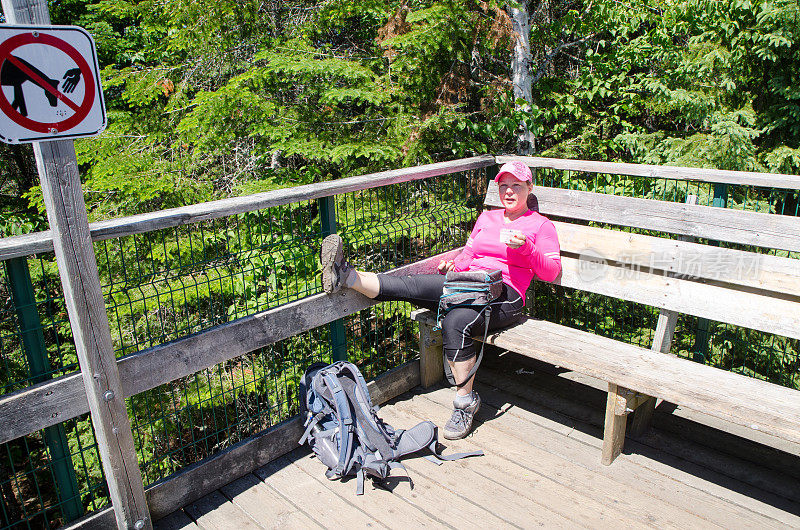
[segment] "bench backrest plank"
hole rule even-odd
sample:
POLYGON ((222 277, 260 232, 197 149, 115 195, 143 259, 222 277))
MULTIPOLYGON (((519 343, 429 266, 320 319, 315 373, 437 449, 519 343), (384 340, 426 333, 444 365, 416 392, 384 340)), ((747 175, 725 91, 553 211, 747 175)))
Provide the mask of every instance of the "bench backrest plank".
MULTIPOLYGON (((534 186, 529 205, 544 215, 597 222, 761 247, 800 252, 800 217, 746 211, 611 195, 582 191, 534 186)), ((485 204, 494 207, 503 207, 499 199, 497 184, 492 181, 488 187, 485 204)))
POLYGON ((501 165, 510 161, 521 161, 535 170, 539 168, 602 174, 640 176, 675 180, 763 187, 795 190, 800 189, 800 175, 796 175, 686 167, 654 165, 553 158, 501 155, 496 157, 496 164, 501 165))
POLYGON ((562 253, 578 257, 597 257, 635 270, 648 269, 676 275, 727 283, 755 290, 800 296, 800 260, 796 259, 756 253, 620 231, 604 229, 571 223, 555 221, 562 253))
POLYGON ((796 297, 786 299, 752 292, 726 288, 716 285, 670 277, 659 274, 620 268, 612 265, 594 262, 588 268, 585 261, 568 256, 562 256, 562 273, 555 283, 568 287, 687 314, 792 338, 800 339, 800 302, 796 297))

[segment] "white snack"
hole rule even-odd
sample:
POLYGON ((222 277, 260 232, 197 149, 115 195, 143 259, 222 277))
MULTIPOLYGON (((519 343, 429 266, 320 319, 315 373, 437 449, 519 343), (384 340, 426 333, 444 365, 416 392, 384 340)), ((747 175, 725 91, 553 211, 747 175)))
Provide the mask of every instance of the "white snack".
POLYGON ((509 229, 504 228, 500 230, 500 239, 499 237, 501 243, 507 244, 511 243, 511 240, 514 235, 517 235, 523 238, 523 234, 519 230, 509 229))

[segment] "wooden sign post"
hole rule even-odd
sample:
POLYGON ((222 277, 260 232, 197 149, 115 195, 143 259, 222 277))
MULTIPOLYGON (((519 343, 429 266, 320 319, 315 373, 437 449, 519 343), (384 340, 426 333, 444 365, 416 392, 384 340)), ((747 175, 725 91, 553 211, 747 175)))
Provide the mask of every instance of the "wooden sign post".
MULTIPOLYGON (((68 312, 102 462, 118 527, 139 530, 152 528, 129 420, 113 348, 108 319, 90 233, 73 140, 37 142, 33 146, 68 312)), ((1 0, 6 21, 13 24, 51 25, 46 0, 1 0)))

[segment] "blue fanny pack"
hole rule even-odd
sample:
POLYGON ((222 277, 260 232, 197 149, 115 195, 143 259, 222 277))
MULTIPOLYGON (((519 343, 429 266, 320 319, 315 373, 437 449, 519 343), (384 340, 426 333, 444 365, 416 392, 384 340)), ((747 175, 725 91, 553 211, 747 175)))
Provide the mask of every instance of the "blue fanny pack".
POLYGON ((448 312, 457 307, 470 307, 484 311, 485 326, 483 342, 475 365, 463 381, 459 383, 456 382, 446 358, 443 358, 444 371, 450 384, 461 386, 472 377, 477 370, 482 359, 485 342, 488 332, 491 309, 490 303, 500 297, 503 291, 502 271, 497 269, 492 271, 473 271, 459 272, 451 271, 447 273, 438 307, 436 329, 441 329, 442 321, 448 312))

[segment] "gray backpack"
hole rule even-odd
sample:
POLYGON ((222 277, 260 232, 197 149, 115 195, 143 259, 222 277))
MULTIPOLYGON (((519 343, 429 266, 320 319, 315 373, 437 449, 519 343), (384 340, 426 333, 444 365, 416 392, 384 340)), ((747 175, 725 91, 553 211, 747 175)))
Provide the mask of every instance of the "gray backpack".
POLYGON ((438 465, 442 462, 484 454, 480 451, 443 456, 437 450, 438 428, 431 421, 425 421, 408 430, 396 430, 384 422, 377 415, 378 407, 372 404, 365 380, 356 366, 348 362, 340 361, 329 365, 320 362, 312 364, 306 371, 299 385, 300 400, 306 416, 304 433, 299 441, 301 445, 307 442, 320 461, 328 467, 326 475, 330 480, 353 475, 357 476, 357 494, 363 494, 364 477, 369 476, 377 480, 386 479, 394 468, 406 468, 398 461, 401 457, 427 448, 432 454, 425 457, 438 465))

